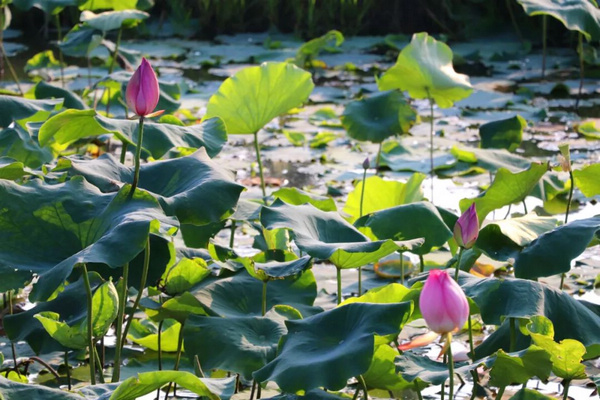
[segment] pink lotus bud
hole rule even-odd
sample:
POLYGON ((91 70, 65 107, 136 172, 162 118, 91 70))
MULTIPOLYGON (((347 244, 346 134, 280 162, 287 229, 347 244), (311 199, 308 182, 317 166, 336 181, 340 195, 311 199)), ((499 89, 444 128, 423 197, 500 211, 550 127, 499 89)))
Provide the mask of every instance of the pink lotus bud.
POLYGON ((142 62, 131 78, 127 86, 126 93, 126 101, 129 108, 139 116, 145 116, 152 113, 156 107, 158 102, 160 93, 158 81, 156 75, 149 62, 143 57, 142 62))
POLYGON ((469 209, 462 214, 457 221, 454 227, 454 238, 459 246, 466 249, 472 248, 478 238, 479 230, 479 222, 474 202, 469 208, 469 209))
POLYGON ((469 315, 469 307, 467 299, 462 289, 449 275, 446 270, 431 270, 423 288, 421 292, 419 302, 420 310, 429 328, 434 331, 441 334, 450 333, 462 328, 467 320, 469 315))

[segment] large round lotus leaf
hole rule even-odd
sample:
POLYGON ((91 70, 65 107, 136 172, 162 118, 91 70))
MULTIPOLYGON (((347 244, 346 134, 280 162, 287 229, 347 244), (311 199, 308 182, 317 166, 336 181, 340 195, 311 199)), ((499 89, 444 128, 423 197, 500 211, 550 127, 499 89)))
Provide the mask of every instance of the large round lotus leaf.
MULTIPOLYGON (((312 193, 309 193, 294 187, 284 187, 272 193, 273 197, 278 198, 289 204, 298 205, 309 203, 323 211, 337 211, 337 207, 335 201, 330 197, 316 195, 312 193)), ((258 208, 258 204, 253 206, 258 208)))
POLYGON ((29 132, 18 125, 13 128, 7 128, 0 131, 0 155, 8 157, 21 162, 26 166, 32 168, 38 168, 43 164, 52 161, 54 157, 52 153, 51 149, 41 147, 35 138, 31 136, 29 132))
POLYGON ((20 399, 53 400, 80 400, 84 398, 80 394, 67 392, 56 388, 51 388, 38 384, 26 384, 7 379, 3 374, 0 378, 0 398, 7 399, 20 399))
POLYGON ((79 9, 82 10, 128 10, 135 9, 138 3, 138 0, 87 0, 82 3, 84 4, 79 4, 79 9))
POLYGON ((144 20, 148 18, 149 14, 145 12, 137 10, 109 11, 103 12, 99 14, 95 14, 91 11, 85 10, 80 14, 80 21, 94 28, 104 32, 117 29, 134 27, 144 20))
POLYGON ((348 134, 352 138, 363 141, 370 141, 376 143, 380 143, 389 137, 405 133, 414 125, 417 119, 417 114, 414 110, 407 102, 402 93, 398 91, 386 91, 388 92, 379 93, 363 99, 354 101, 347 105, 342 116, 342 123, 348 134))
POLYGON ((517 257, 514 265, 516 278, 535 279, 568 272, 571 268, 571 262, 585 250, 591 242, 595 241, 600 230, 600 216, 574 221, 556 228, 543 234, 529 244, 517 257))
MULTIPOLYGON (((209 277, 204 280, 195 288, 191 292, 206 308, 209 313, 226 317, 255 315, 260 316, 262 311, 261 306, 263 283, 249 275, 245 269, 243 269, 230 276, 220 277, 209 277)), ((321 310, 313 306, 317 293, 316 282, 312 271, 307 270, 298 277, 294 277, 268 282, 267 299, 267 310, 278 304, 289 305, 300 311, 303 316, 310 315, 321 310)))
POLYGON ((36 100, 13 96, 0 95, 0 127, 8 127, 13 121, 17 121, 25 119, 44 120, 49 116, 51 112, 60 109, 63 104, 63 99, 54 99, 36 100))
POLYGON ((504 149, 485 149, 469 147, 460 147, 454 146, 451 150, 451 154, 455 156, 460 161, 469 163, 473 163, 491 172, 495 172, 501 168, 507 169, 513 172, 517 172, 527 168, 531 165, 531 161, 527 158, 511 153, 504 149))
MULTIPOLYGON (((67 110, 47 120, 39 130, 39 142, 43 147, 51 143, 64 149, 70 144, 80 139, 107 134, 114 134, 122 141, 132 146, 136 146, 139 127, 139 122, 134 120, 123 120, 111 119, 97 114, 95 110, 67 110)), ((205 120, 200 124, 188 126, 183 126, 145 121, 144 126, 144 131, 142 147, 149 155, 156 159, 160 159, 170 150, 177 147, 188 148, 196 148, 205 147, 209 156, 213 157, 220 152, 227 138, 224 124, 219 118, 205 120)))
MULTIPOLYGON (((511 318, 529 318, 541 315, 546 317, 553 323, 555 330, 555 340, 560 341, 568 338, 577 340, 583 343, 589 351, 585 358, 592 358, 600 355, 600 317, 582 303, 574 299, 567 293, 538 282, 520 279, 482 279, 461 273, 459 281, 467 296, 471 298, 478 305, 484 324, 499 325, 511 318)), ((504 344, 508 345, 510 332, 506 322, 475 350, 478 358, 489 355, 495 352, 504 344)), ((529 345, 526 340, 517 350, 525 348, 529 345)))
POLYGON ((557 219, 550 217, 539 217, 533 214, 529 214, 523 217, 512 218, 503 220, 496 220, 487 224, 481 228, 476 244, 477 249, 483 252, 491 258, 497 260, 506 261, 510 258, 516 258, 522 249, 544 233, 556 228, 557 219))
POLYGON ((282 262, 272 261, 261 263, 257 262, 253 264, 254 273, 258 276, 255 276, 262 280, 281 279, 291 276, 297 275, 311 266, 312 257, 308 256, 305 256, 294 260, 282 262))
MULTIPOLYGON (((423 355, 417 355, 409 351, 404 353, 396 359, 396 369, 405 380, 409 382, 417 381, 426 383, 420 385, 427 386, 427 384, 440 385, 447 381, 449 377, 448 365, 444 363, 435 361, 423 355)), ((469 376, 468 371, 475 368, 478 364, 455 363, 454 368, 454 373, 466 378, 469 376)))
POLYGON ((600 39, 600 11, 595 0, 517 0, 523 7, 526 13, 531 16, 542 15, 549 15, 563 23, 567 29, 577 31, 583 34, 587 40, 596 40, 600 39))
POLYGON ((332 390, 339 390, 345 386, 349 378, 362 374, 368 370, 374 354, 374 335, 384 336, 399 333, 403 325, 408 319, 412 310, 412 303, 405 302, 393 304, 381 304, 355 303, 333 309, 302 320, 286 321, 288 333, 284 338, 277 358, 255 373, 254 377, 258 382, 275 381, 283 391, 294 392, 322 387, 332 390))
POLYGON ((455 101, 468 97, 472 91, 468 76, 456 73, 452 65, 453 54, 449 47, 444 43, 437 41, 426 33, 418 33, 413 35, 411 43, 402 49, 395 65, 382 75, 378 82, 380 90, 398 89, 402 91, 407 91, 412 98, 421 99, 432 98, 440 108, 451 107, 455 101))
MULTIPOLYGON (((231 172, 210 159, 203 147, 191 155, 179 158, 158 161, 141 165, 140 170, 139 187, 146 190, 156 197, 167 214, 176 216, 181 223, 200 225, 218 222, 230 216, 234 211, 240 194, 245 188, 236 183, 231 172)), ((108 153, 99 158, 90 160, 65 159, 59 160, 59 169, 68 169, 70 175, 81 175, 104 192, 117 191, 122 185, 133 182, 134 168, 125 166, 108 153)))
MULTIPOLYGON (((21 313, 10 315, 6 315, 4 319, 4 327, 7 337, 14 341, 26 341, 36 354, 43 354, 60 349, 65 350, 55 340, 51 338, 40 322, 34 318, 34 315, 46 312, 57 313, 60 320, 72 326, 82 322, 87 317, 87 310, 86 301, 80 301, 87 296, 85 287, 83 283, 83 279, 79 279, 78 281, 67 286, 57 297, 50 301, 37 303, 34 307, 21 313)), ((93 290, 102 284, 102 279, 96 272, 89 272, 90 283, 93 290)))
MULTIPOLYGON (((410 388, 414 388, 414 384, 406 381, 396 372, 396 367, 394 363, 396 357, 400 356, 399 351, 387 344, 383 344, 376 347, 372 362, 368 370, 363 375, 368 389, 378 389, 387 390, 392 392, 399 391, 410 388)), ((402 397, 397 395, 393 397, 402 397)))
MULTIPOLYGON (((383 152, 381 153, 380 166, 386 166, 395 171, 409 171, 420 172, 426 174, 430 172, 429 149, 427 146, 413 147, 407 139, 390 142, 386 142, 383 147, 383 152)), ((435 149, 433 155, 434 170, 442 170, 452 168, 456 163, 456 158, 446 150, 435 149)))
POLYGON ((39 274, 39 281, 34 285, 30 298, 36 301, 47 299, 70 274, 74 266, 81 263, 99 263, 118 268, 129 262, 145 248, 149 233, 165 232, 178 224, 165 216, 157 201, 146 192, 136 191, 132 199, 128 196, 131 188, 128 184, 117 193, 103 194, 79 176, 63 184, 49 185, 36 180, 21 186, 8 181, 0 181, 0 208, 6 211, 0 216, 0 264, 22 270, 29 270, 39 274), (35 252, 31 248, 31 243, 35 243, 35 252))
POLYGON ((228 134, 252 134, 257 132, 273 119, 300 105, 307 100, 314 87, 310 74, 292 64, 285 63, 267 62, 259 66, 247 67, 224 81, 217 92, 210 98, 205 118, 219 117, 224 121, 228 134))
POLYGON ((60 99, 60 98, 64 99, 63 107, 82 110, 89 108, 85 103, 78 95, 71 91, 40 80, 35 86, 34 93, 36 99, 54 99, 52 98, 60 99))
POLYGON ((213 317, 191 316, 184 328, 184 340, 186 353, 192 361, 196 355, 205 370, 221 369, 239 373, 245 380, 251 380, 253 372, 261 368, 276 356, 279 339, 287 332, 282 323, 265 317, 213 317))
POLYGON ((92 51, 102 43, 103 37, 99 31, 83 24, 77 24, 65 36, 62 42, 59 43, 59 47, 64 54, 74 57, 88 57, 92 51))
POLYGON ((475 203, 478 217, 480 224, 484 221, 486 216, 492 211, 524 200, 538 183, 547 170, 547 164, 532 163, 530 167, 526 170, 518 173, 513 173, 508 170, 503 168, 499 169, 491 185, 487 190, 474 199, 462 199, 459 204, 463 213, 471 204, 475 203))
POLYGON ((353 190, 349 193, 344 207, 343 212, 350 215, 349 221, 354 223, 361 215, 361 196, 363 199, 362 215, 404 204, 415 202, 423 199, 423 194, 421 185, 426 176, 420 173, 413 173, 406 183, 393 180, 385 180, 378 176, 372 176, 358 182, 353 190), (364 196, 363 193, 363 185, 364 187, 364 196))
POLYGON ((155 371, 153 372, 140 373, 136 376, 127 379, 119 385, 110 397, 110 400, 135 400, 149 393, 154 392, 168 383, 173 382, 182 387, 202 397, 206 397, 211 400, 228 400, 233 394, 236 381, 235 377, 218 379, 204 378, 199 378, 190 372, 182 371, 155 371))
POLYGON ((509 151, 513 151, 521 145, 523 130, 527 125, 527 123, 523 117, 516 115, 516 116, 506 119, 486 123, 480 126, 479 131, 481 139, 480 146, 483 148, 503 148, 509 151))
POLYGON ((355 222, 356 227, 369 230, 376 238, 381 239, 407 240, 411 239, 424 238, 424 243, 420 246, 412 251, 418 254, 426 254, 430 252, 432 248, 441 246, 454 235, 446 225, 439 212, 435 206, 428 202, 417 202, 386 209, 369 214, 360 219, 355 222))
POLYGON ((529 348, 515 354, 506 353, 502 350, 498 350, 490 373, 490 384, 497 387, 503 387, 515 384, 523 384, 532 378, 537 377, 544 382, 548 380, 552 369, 552 363, 550 359, 550 354, 542 348, 535 346, 529 348))
POLYGON ((318 209, 309 204, 298 206, 291 206, 277 199, 270 207, 263 207, 261 213, 261 223, 267 229, 289 229, 293 234, 296 245, 303 251, 315 258, 330 261, 339 268, 355 268, 377 260, 397 250, 408 250, 421 244, 422 240, 399 242, 389 241, 371 241, 346 221, 336 212, 325 212, 318 209))

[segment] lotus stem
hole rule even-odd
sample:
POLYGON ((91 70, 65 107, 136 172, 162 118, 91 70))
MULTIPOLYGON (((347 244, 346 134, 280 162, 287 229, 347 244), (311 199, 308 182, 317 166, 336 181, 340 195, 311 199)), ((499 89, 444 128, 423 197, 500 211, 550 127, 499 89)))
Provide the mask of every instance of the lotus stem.
POLYGON ((262 315, 263 317, 266 313, 267 303, 267 285, 268 281, 263 281, 262 290, 262 296, 261 309, 262 315))
POLYGON ((135 165, 134 176, 132 186, 130 193, 130 197, 133 197, 136 188, 137 188, 139 177, 140 165, 141 153, 143 138, 143 132, 144 116, 140 116, 139 120, 138 141, 136 150, 135 161, 135 165))
POLYGON ((418 385, 417 380, 414 381, 415 390, 417 394, 418 400, 423 400, 423 397, 418 385))
POLYGON ((337 281, 337 303, 338 305, 341 304, 342 300, 342 289, 341 272, 341 268, 340 268, 336 266, 337 273, 336 277, 337 281))
POLYGON ((460 268, 461 266, 461 261, 464 249, 463 247, 460 247, 457 260, 455 272, 455 281, 459 282, 458 281, 460 268))
POLYGON ((563 400, 568 400, 568 393, 570 385, 570 380, 566 380, 564 383, 563 398, 563 400))
POLYGON ((236 221, 232 220, 230 229, 231 233, 229 244, 229 246, 232 250, 234 248, 235 236, 235 231, 237 226, 236 221))
POLYGON ((260 150, 258 140, 258 132, 254 132, 254 143, 257 160, 259 168, 259 172, 261 185, 261 188, 263 196, 263 201, 266 201, 266 191, 264 177, 263 167, 261 158, 260 154, 260 150))
POLYGON ((470 353, 470 357, 473 361, 475 356, 474 353, 474 347, 472 329, 472 319, 471 314, 469 314, 468 321, 468 327, 469 341, 470 353))
POLYGON ((126 159, 126 155, 128 146, 128 143, 127 142, 123 142, 120 156, 120 162, 121 164, 125 164, 126 159))
POLYGON ((150 257, 150 240, 148 236, 147 241, 142 274, 140 281, 140 287, 131 311, 128 317, 127 323, 123 332, 121 340, 121 350, 122 350, 135 313, 140 303, 144 288, 145 288, 148 274, 150 257))
POLYGON ((424 258, 422 254, 419 254, 420 266, 420 273, 422 273, 424 272, 425 264, 424 258))
POLYGON ((400 257, 399 258, 400 263, 401 279, 401 284, 404 285, 405 283, 405 267, 404 262, 403 253, 401 250, 399 253, 400 257))
MULTIPOLYGON (((359 217, 363 217, 363 212, 364 196, 366 184, 366 180, 367 168, 364 168, 363 171, 362 187, 361 192, 360 202, 359 213, 359 217)), ((362 266, 358 266, 358 295, 361 296, 362 294, 362 266)))
POLYGON ((199 378, 204 378, 205 376, 200 363, 199 359, 197 355, 195 355, 194 358, 194 368, 196 376, 201 377, 199 378))
POLYGON ((448 343, 448 347, 447 351, 448 359, 449 382, 449 400, 453 400, 454 396, 454 370, 453 357, 451 345, 452 337, 451 333, 446 333, 446 339, 448 343))
POLYGON ((98 369, 99 379, 100 383, 104 385, 105 381, 103 373, 103 365, 96 347, 94 343, 93 349, 94 357, 95 358, 98 369))
MULTIPOLYGON (((174 367, 174 371, 178 371, 181 358, 182 349, 183 345, 183 339, 184 323, 186 322, 181 322, 181 325, 178 337, 178 341, 177 345, 176 356, 174 367)), ((168 388, 167 387, 166 397, 167 395, 167 398, 170 391, 172 385, 173 387, 173 391, 175 398, 176 396, 176 390, 177 386, 171 382, 170 381, 168 388)))
POLYGON ((547 15, 543 15, 542 24, 542 44, 543 48, 542 63, 542 79, 545 79, 546 62, 547 50, 547 15))
POLYGON ((510 332, 509 352, 514 352, 516 347, 516 333, 515 318, 511 317, 509 318, 510 332))
POLYGON ((359 382, 362 389, 364 393, 364 400, 367 400, 368 398, 368 391, 366 383, 364 377, 361 375, 360 374, 357 378, 358 382, 359 382))
POLYGON ((122 336, 122 331, 123 327, 125 310, 127 301, 128 279, 129 263, 127 263, 123 266, 122 285, 121 293, 119 293, 119 305, 117 317, 115 338, 116 340, 113 373, 111 381, 117 383, 120 379, 121 355, 123 344, 125 339, 122 336))
MULTIPOLYGON (((12 78, 17 86, 19 92, 21 96, 24 94, 20 84, 19 80, 12 64, 5 50, 3 43, 3 31, 4 30, 0 29, 0 51, 2 52, 2 56, 5 63, 7 65, 12 78)), ((3 8, 0 8, 0 15, 4 15, 3 8)))
POLYGON ((575 109, 578 113, 579 103, 581 98, 583 86, 584 77, 585 73, 584 66, 583 41, 583 36, 580 32, 578 35, 578 48, 579 52, 580 72, 580 82, 579 87, 578 94, 575 106, 575 109))
MULTIPOLYGON (((158 340, 158 365, 159 371, 162 371, 162 328, 164 320, 159 321, 157 336, 158 340)), ((157 390, 156 398, 160 400, 160 386, 157 390)))
POLYGON ((65 86, 64 71, 64 59, 61 47, 60 48, 60 44, 62 41, 62 29, 59 14, 58 12, 56 15, 55 13, 55 23, 57 28, 58 42, 58 46, 57 44, 59 57, 60 66, 61 80, 62 85, 63 89, 65 86))
POLYGON ((379 170, 380 166, 381 155, 382 151, 382 146, 383 142, 380 142, 379 145, 376 160, 375 164, 376 172, 376 174, 379 170))
MULTIPOLYGON (((115 64, 116 63, 116 59, 118 56, 118 52, 122 35, 122 26, 121 26, 118 31, 117 40, 115 44, 115 49, 112 56, 111 62, 109 66, 109 71, 108 75, 110 76, 113 73, 115 64)), ((110 104, 111 91, 110 88, 106 88, 105 91, 107 94, 107 99, 106 112, 107 116, 109 114, 110 104)))
MULTIPOLYGON (((5 308, 8 304, 9 314, 12 315, 13 313, 12 295, 13 291, 11 290, 7 292, 8 296, 5 292, 3 295, 3 301, 5 308), (8 301, 7 302, 7 297, 8 297, 8 301)), ((13 341, 11 339, 10 344, 11 342, 11 347, 12 355, 14 366, 15 371, 20 378, 22 376, 21 375, 17 367, 17 356, 16 347, 13 341)))
POLYGON ((515 32, 518 36, 519 40, 523 45, 524 41, 524 40, 521 32, 515 17, 511 4, 511 0, 506 0, 506 6, 510 16, 515 32))
POLYGON ((69 392, 72 388, 71 379, 70 368, 68 360, 68 350, 65 350, 64 357, 64 361, 66 369, 67 380, 68 388, 69 392))
POLYGON ((567 224, 568 222, 568 218, 570 210, 570 207, 572 200, 574 189, 575 184, 574 180, 574 176, 572 171, 569 171, 570 183, 570 187, 569 194, 566 211, 565 218, 565 222, 563 223, 567 224))
POLYGON ((37 362, 42 365, 58 380, 60 380, 60 376, 56 370, 50 365, 42 359, 36 356, 33 356, 29 358, 29 360, 37 362))
POLYGON ((501 400, 503 395, 506 388, 506 386, 501 386, 503 387, 500 387, 496 395, 496 399, 499 400, 501 400))
POLYGON ((253 380, 251 391, 250 398, 250 400, 253 400, 256 391, 256 387, 257 383, 256 380, 253 380))
POLYGON ((92 298, 92 292, 89 279, 87 267, 85 263, 82 264, 83 270, 83 275, 84 285, 86 290, 87 296, 87 333, 88 339, 89 357, 90 379, 92 385, 96 385, 96 378, 95 357, 94 352, 93 329, 93 321, 92 298))
POLYGON ((431 203, 434 203, 434 164, 433 160, 434 138, 434 101, 429 93, 429 89, 427 89, 428 98, 430 103, 430 166, 431 188, 431 203))

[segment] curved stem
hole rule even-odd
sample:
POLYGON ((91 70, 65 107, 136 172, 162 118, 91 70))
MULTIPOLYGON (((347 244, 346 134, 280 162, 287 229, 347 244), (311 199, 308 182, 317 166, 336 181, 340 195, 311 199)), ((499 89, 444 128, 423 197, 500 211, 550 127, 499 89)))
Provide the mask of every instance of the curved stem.
POLYGON ((452 337, 451 333, 447 333, 446 338, 448 342, 448 348, 447 352, 448 358, 449 382, 449 400, 453 400, 454 390, 454 372, 453 357, 451 345, 452 337))
POLYGON ((149 268, 150 254, 150 240, 148 237, 146 248, 144 260, 144 264, 142 274, 140 281, 140 287, 131 311, 128 317, 127 323, 123 332, 121 342, 121 349, 122 349, 127 337, 128 332, 130 328, 135 313, 139 305, 146 283, 149 268))
POLYGON ((72 388, 71 380, 70 367, 68 361, 68 350, 65 350, 64 357, 64 361, 66 369, 68 387, 69 392, 72 388))
POLYGON ((459 250, 458 257, 455 272, 455 281, 457 281, 458 283, 459 274, 461 263, 462 256, 464 248, 462 247, 461 246, 459 250))
MULTIPOLYGON (((0 50, 2 53, 2 57, 6 65, 7 65, 12 78, 15 82, 21 96, 24 94, 22 89, 20 85, 20 82, 17 76, 13 66, 8 57, 5 51, 3 43, 3 31, 4 30, 0 29, 0 50)), ((0 6, 0 12, 2 24, 3 26, 4 24, 3 18, 4 14, 4 8, 0 6)), ((3 69, 1 72, 0 78, 3 78, 3 69)))
POLYGON ((434 137, 434 102, 433 98, 429 95, 429 91, 427 88, 427 92, 430 104, 430 167, 431 189, 431 203, 434 203, 434 164, 433 159, 434 137))
POLYGON ((341 272, 341 268, 340 268, 336 266, 337 274, 336 276, 337 280, 337 303, 338 305, 341 304, 342 300, 342 291, 341 272))
POLYGON ((542 36, 543 54, 542 61, 542 79, 545 79, 546 62, 547 50, 547 15, 543 15, 542 26, 542 31, 543 29, 542 36))
MULTIPOLYGON (((179 331, 178 340, 176 354, 176 358, 174 366, 174 371, 178 371, 181 358, 182 349, 183 345, 183 340, 184 322, 181 322, 180 333, 179 331)), ((176 398, 176 385, 173 386, 173 383, 174 382, 170 382, 166 392, 166 394, 167 398, 170 391, 171 385, 174 389, 174 395, 176 398)))
POLYGON ((261 185, 261 188, 263 196, 263 201, 266 200, 266 191, 264 177, 263 167, 261 158, 260 154, 260 150, 258 140, 258 132, 254 132, 254 143, 257 160, 259 168, 259 172, 261 185))
POLYGON ((570 187, 568 200, 565 217, 565 222, 563 223, 567 224, 568 222, 568 218, 573 195, 574 187, 575 186, 573 172, 569 170, 570 182, 570 187))
POLYGON ((42 359, 36 356, 30 356, 29 360, 37 362, 42 365, 58 380, 60 379, 60 376, 56 370, 46 362, 42 359))
POLYGON ((133 197, 135 190, 137 187, 139 178, 140 164, 141 153, 143 138, 143 132, 144 116, 140 116, 139 120, 138 141, 136 150, 135 161, 135 165, 134 176, 130 193, 130 197, 133 197))
POLYGON ((368 391, 366 383, 364 377, 361 375, 360 374, 357 378, 357 379, 361 386, 364 393, 364 399, 367 400, 368 398, 368 391))
POLYGON ((267 299, 267 285, 268 281, 263 281, 262 292, 262 303, 261 301, 262 306, 261 309, 262 315, 263 317, 266 313, 267 299))
POLYGON ((93 349, 94 357, 96 361, 96 364, 98 368, 98 372, 99 382, 104 385, 105 381, 103 373, 103 366, 98 352, 95 344, 94 343, 93 349))
POLYGON ((124 339, 122 336, 125 310, 127 301, 128 279, 129 263, 126 263, 123 267, 123 274, 121 280, 122 285, 121 289, 121 293, 119 293, 119 305, 116 324, 115 341, 116 339, 114 362, 112 379, 112 382, 118 382, 120 379, 121 353, 124 339))
POLYGON ((62 50, 60 47, 60 43, 62 42, 62 28, 61 26, 59 14, 55 14, 55 23, 57 28, 58 42, 58 48, 60 67, 61 79, 63 89, 65 87, 64 72, 64 60, 62 50))
POLYGON ((580 32, 578 35, 578 46, 580 66, 580 82, 579 86, 578 95, 575 106, 575 110, 578 111, 579 103, 581 98, 583 86, 584 76, 585 72, 584 67, 583 41, 583 36, 580 32))
POLYGON ((523 37, 515 17, 513 10, 511 6, 511 0, 506 0, 506 6, 508 10, 514 30, 518 37, 520 42, 524 43, 523 37))
MULTIPOLYGON (((360 202, 359 213, 359 217, 363 217, 363 212, 364 196, 366 184, 366 179, 367 169, 365 168, 364 167, 363 174, 361 193, 360 202)), ((362 266, 358 267, 358 295, 361 296, 362 294, 362 266)))
POLYGON ((90 380, 92 385, 96 385, 95 366, 94 344, 93 337, 93 322, 92 299, 92 294, 86 263, 82 264, 83 270, 83 278, 87 296, 87 329, 89 357, 90 373, 90 380))

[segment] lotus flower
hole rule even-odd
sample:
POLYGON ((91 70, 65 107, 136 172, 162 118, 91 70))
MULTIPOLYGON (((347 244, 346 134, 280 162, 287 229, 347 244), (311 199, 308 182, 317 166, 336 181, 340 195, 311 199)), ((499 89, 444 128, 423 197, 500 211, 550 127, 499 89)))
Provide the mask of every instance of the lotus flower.
POLYGON ((474 202, 469 208, 469 209, 462 214, 454 226, 454 237, 459 246, 466 249, 472 248, 478 238, 479 228, 479 222, 474 202))
POLYGON ((467 299, 462 289, 448 274, 446 270, 431 270, 420 295, 419 303, 421 312, 429 328, 434 331, 441 334, 445 334, 453 332, 463 327, 469 316, 469 307, 467 299))
POLYGON ((159 99, 160 92, 157 77, 149 62, 144 57, 140 65, 131 78, 127 86, 126 93, 126 100, 128 107, 141 117, 151 114, 156 107, 159 99))

